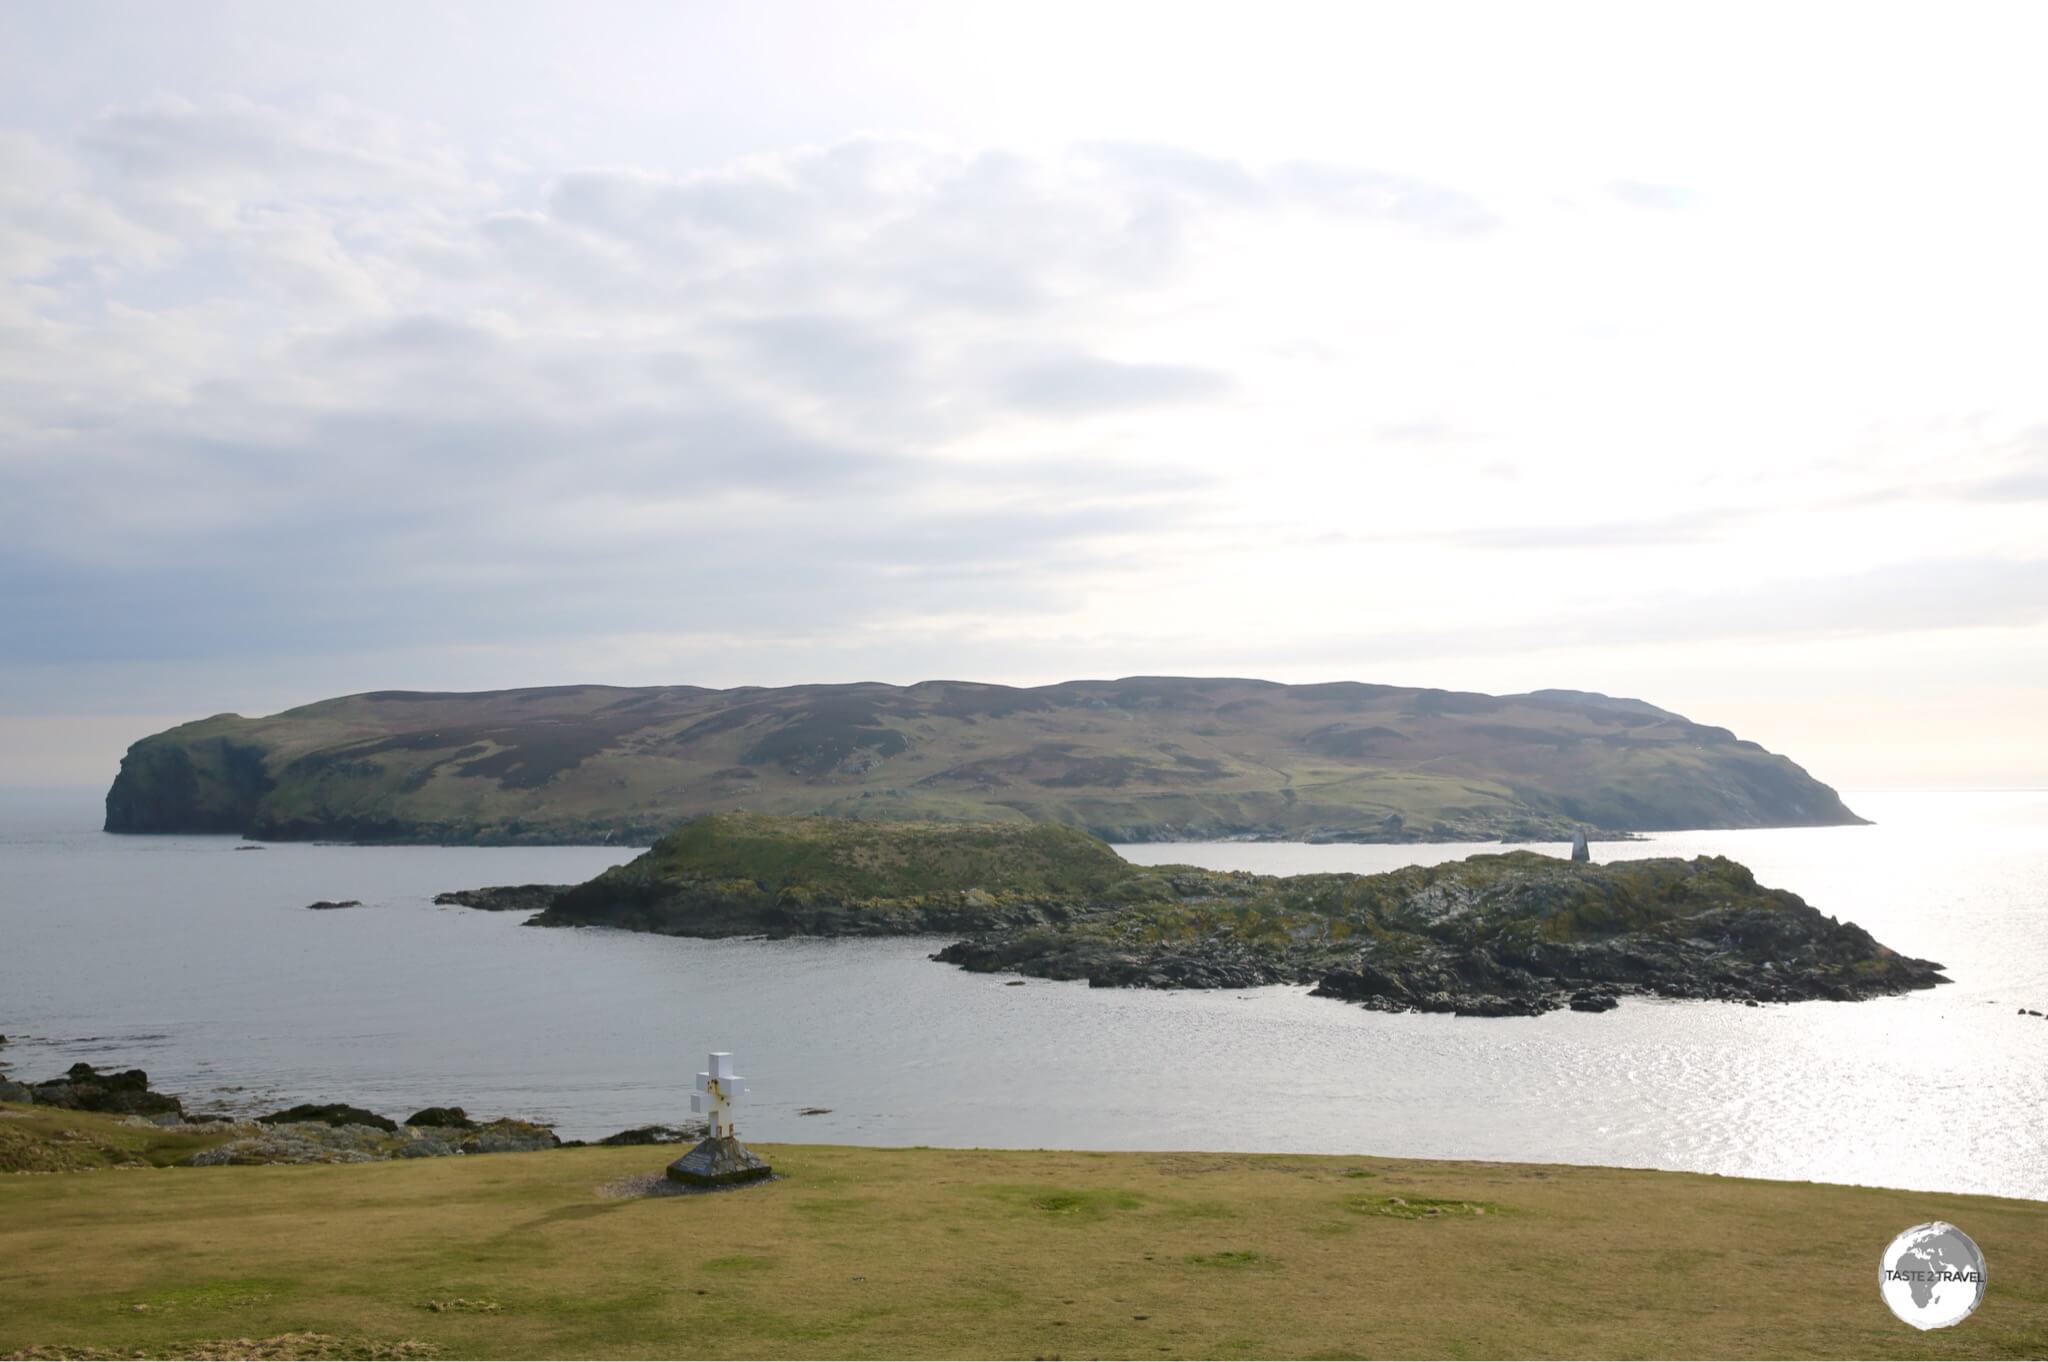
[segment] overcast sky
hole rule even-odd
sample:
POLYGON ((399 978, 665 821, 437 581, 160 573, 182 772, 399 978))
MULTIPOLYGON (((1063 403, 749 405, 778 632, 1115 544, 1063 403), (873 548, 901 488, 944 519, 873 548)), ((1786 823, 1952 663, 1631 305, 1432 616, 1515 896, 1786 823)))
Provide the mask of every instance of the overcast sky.
POLYGON ((1343 679, 1500 691, 1559 686, 1638 696, 1760 740, 1838 785, 2048 785, 2048 100, 2038 8, 1165 4, 66 4, 0 5, 0 784, 103 783, 128 742, 170 722, 226 710, 255 714, 361 689, 969 678, 1024 683, 1151 672, 1343 679))

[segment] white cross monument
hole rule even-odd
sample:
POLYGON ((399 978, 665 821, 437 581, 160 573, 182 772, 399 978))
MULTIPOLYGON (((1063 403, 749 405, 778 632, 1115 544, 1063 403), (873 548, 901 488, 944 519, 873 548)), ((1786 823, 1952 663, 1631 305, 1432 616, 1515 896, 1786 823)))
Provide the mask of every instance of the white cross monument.
POLYGON ((708 1070, 696 1073, 696 1090, 691 1099, 692 1113, 709 1115, 709 1136, 714 1139, 732 1138, 737 1134, 732 1120, 731 1103, 748 1092, 745 1080, 734 1072, 733 1055, 728 1052, 710 1052, 708 1059, 708 1070))
POLYGON ((772 1176, 772 1167, 738 1142, 730 1105, 748 1091, 745 1080, 735 1073, 732 1053, 711 1052, 707 1070, 698 1072, 691 1102, 691 1112, 709 1117, 709 1132, 706 1138, 668 1166, 667 1176, 673 1180, 697 1186, 715 1186, 754 1181, 772 1176))

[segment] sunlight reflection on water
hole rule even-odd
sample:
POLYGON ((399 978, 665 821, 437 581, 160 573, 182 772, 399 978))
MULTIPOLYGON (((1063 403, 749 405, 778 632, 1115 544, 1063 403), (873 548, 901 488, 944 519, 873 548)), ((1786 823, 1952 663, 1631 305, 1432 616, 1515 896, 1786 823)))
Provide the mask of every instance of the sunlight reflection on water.
MULTIPOLYGON (((1490 1020, 1378 1015, 1287 987, 1212 993, 1139 992, 972 976, 924 959, 939 941, 701 942, 600 931, 527 930, 518 915, 435 908, 433 893, 483 884, 579 880, 634 853, 610 848, 360 848, 296 844, 235 853, 233 839, 106 837, 77 798, 0 805, 0 1025, 13 1075, 44 1078, 76 1060, 146 1067, 159 1088, 243 1108, 303 1100, 353 1101, 398 1116, 430 1103, 537 1117, 584 1138, 686 1112, 689 1078, 708 1048, 734 1048, 755 1087, 741 1125, 749 1138, 891 1144, 1278 1150, 1621 1164, 2048 1198, 2048 1022, 2017 1011, 2048 1008, 2048 793, 1853 794, 1873 828, 1676 833, 1595 848, 1596 858, 1725 853, 1902 951, 1944 961, 1955 984, 1900 999, 1766 1008, 1630 1000, 1612 1014, 1490 1020), (305 903, 360 898, 362 909, 310 914, 305 903)), ((1271 872, 1384 869, 1499 848, 1221 843, 1124 847, 1129 857, 1271 872)))

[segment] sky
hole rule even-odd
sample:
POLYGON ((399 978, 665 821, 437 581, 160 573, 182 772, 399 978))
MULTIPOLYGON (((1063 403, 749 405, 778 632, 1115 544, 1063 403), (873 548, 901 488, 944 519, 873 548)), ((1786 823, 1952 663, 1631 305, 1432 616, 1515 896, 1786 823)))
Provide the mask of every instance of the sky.
POLYGON ((0 785, 101 785, 130 741, 188 717, 265 713, 348 692, 576 683, 719 685, 1192 674, 1633 695, 1760 741, 1842 788, 2048 786, 2048 178, 2040 170, 2048 12, 2023 6, 946 3, 34 4, 0 3, 0 785))

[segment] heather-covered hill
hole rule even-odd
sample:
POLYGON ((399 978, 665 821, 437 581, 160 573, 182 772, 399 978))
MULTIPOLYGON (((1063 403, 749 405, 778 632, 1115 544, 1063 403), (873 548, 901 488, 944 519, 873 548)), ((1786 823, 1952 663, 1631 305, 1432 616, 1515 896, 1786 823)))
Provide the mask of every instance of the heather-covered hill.
POLYGON ((1827 825, 1858 821, 1833 791, 1783 756, 1641 701, 1559 690, 1504 696, 1348 683, 1295 686, 1243 679, 1131 678, 1023 688, 962 682, 735 688, 571 686, 473 693, 376 692, 328 700, 260 719, 222 714, 136 742, 107 796, 107 829, 122 832, 228 832, 268 838, 474 842, 650 842, 690 816, 719 811, 1066 824, 1115 840, 1227 837, 1376 840, 1555 838, 1578 826, 1609 830, 1827 825))

